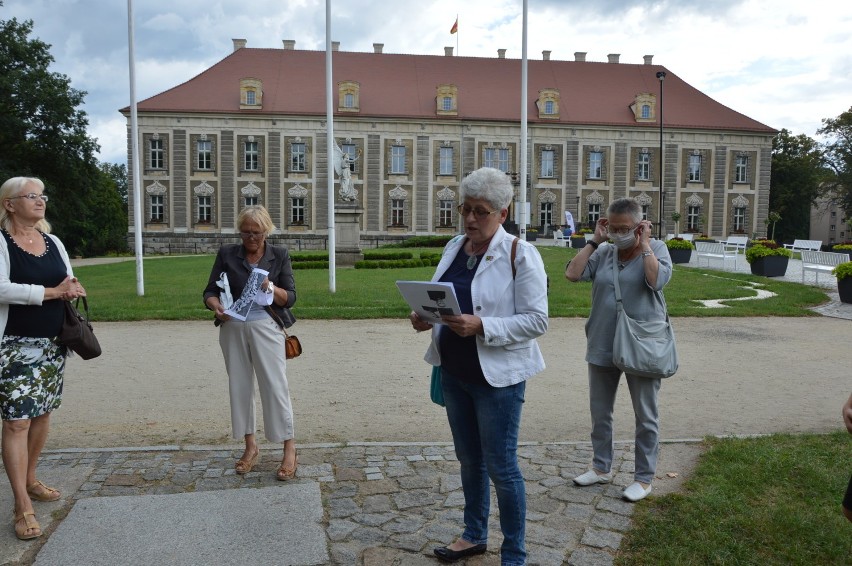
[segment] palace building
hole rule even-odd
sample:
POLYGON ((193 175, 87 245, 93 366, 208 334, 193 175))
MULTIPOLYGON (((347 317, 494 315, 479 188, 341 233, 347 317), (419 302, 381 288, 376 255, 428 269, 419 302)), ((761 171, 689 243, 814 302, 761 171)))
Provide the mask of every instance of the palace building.
MULTIPOLYGON (((568 210, 580 226, 595 222, 613 199, 626 196, 638 199, 648 219, 659 226, 661 182, 663 186, 663 233, 675 232, 672 212, 680 212, 679 230, 721 237, 765 231, 774 129, 716 102, 646 56, 641 63, 625 63, 614 53, 604 62, 586 61, 586 53, 576 52, 572 61, 556 60, 545 50, 541 59, 528 60, 528 148, 526 189, 529 227, 545 233, 563 223, 568 210), (663 124, 660 129, 661 88, 663 124)), ((128 163, 138 158, 141 172, 143 237, 145 253, 190 253, 215 251, 222 242, 237 242, 235 220, 242 206, 260 203, 268 208, 277 227, 272 239, 300 250, 327 247, 329 198, 327 174, 325 51, 296 50, 294 40, 284 40, 282 49, 248 48, 244 40, 234 40, 234 51, 204 72, 169 90, 138 103, 138 155, 131 155, 129 107, 121 110, 128 118, 128 163)), ((384 54, 382 44, 374 44, 374 52, 345 52, 333 44, 334 141, 347 154, 356 201, 334 205, 358 207, 361 245, 368 248, 410 236, 459 233, 459 183, 465 174, 481 166, 497 167, 510 175, 517 191, 510 218, 520 209, 520 170, 521 60, 507 58, 503 48, 494 58, 454 56, 452 46, 442 55, 384 54)), ((131 201, 129 239, 135 233, 133 205, 131 201)), ((336 175, 333 197, 340 200, 336 175)))

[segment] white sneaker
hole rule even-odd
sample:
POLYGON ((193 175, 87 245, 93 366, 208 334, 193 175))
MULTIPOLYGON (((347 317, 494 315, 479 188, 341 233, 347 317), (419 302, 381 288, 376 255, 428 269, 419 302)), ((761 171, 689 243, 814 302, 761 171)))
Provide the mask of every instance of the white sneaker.
POLYGON ((608 483, 612 480, 613 476, 612 472, 605 474, 598 474, 595 470, 591 469, 586 472, 578 476, 573 479, 574 483, 581 486, 587 486, 599 483, 608 483))
POLYGON ((639 482, 634 482, 623 491, 623 496, 627 501, 636 502, 644 498, 651 493, 652 489, 651 485, 644 489, 639 482))

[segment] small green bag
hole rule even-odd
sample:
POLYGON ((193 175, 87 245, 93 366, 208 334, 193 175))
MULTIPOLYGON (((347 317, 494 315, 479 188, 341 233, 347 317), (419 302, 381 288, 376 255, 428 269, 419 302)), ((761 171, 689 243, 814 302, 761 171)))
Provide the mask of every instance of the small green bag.
POLYGON ((433 366, 431 375, 430 396, 433 402, 441 406, 445 406, 441 381, 441 366, 433 366))

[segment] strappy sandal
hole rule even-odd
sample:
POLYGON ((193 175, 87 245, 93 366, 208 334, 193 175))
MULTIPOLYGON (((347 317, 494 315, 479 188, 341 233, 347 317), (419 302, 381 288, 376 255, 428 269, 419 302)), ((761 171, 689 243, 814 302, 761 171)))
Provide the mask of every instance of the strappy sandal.
POLYGON ((242 475, 246 474, 252 471, 258 460, 260 455, 258 450, 254 455, 254 456, 247 461, 243 459, 239 459, 235 464, 235 470, 237 474, 242 475))
POLYGON ((28 540, 40 537, 42 533, 40 526, 33 512, 24 512, 19 515, 14 516, 14 526, 16 537, 21 540, 28 540), (27 535, 26 532, 31 530, 36 530, 37 534, 31 534, 27 535), (22 520, 23 522, 22 528, 18 528, 22 520))
POLYGON ((47 486, 39 480, 27 486, 27 492, 32 499, 43 502, 51 502, 60 499, 61 495, 60 491, 54 488, 47 486))
POLYGON ((283 461, 277 470, 276 474, 277 480, 282 481, 287 481, 295 478, 296 473, 298 466, 298 455, 296 455, 294 461, 294 468, 289 468, 285 467, 283 461))

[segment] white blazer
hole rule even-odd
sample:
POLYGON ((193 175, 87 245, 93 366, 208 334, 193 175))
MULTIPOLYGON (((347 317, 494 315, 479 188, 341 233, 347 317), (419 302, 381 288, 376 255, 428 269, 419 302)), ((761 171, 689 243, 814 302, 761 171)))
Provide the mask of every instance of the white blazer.
MULTIPOLYGON (((40 285, 12 283, 9 278, 11 268, 8 247, 5 237, 0 234, 0 340, 2 340, 7 322, 10 304, 35 305, 41 305, 44 299, 45 287, 40 285)), ((73 278, 73 273, 68 255, 62 242, 55 235, 47 234, 51 241, 58 249, 67 269, 67 274, 73 278)))
MULTIPOLYGON (((477 350, 485 380, 494 387, 504 387, 521 382, 545 369, 545 363, 536 339, 547 331, 548 322, 547 278, 542 259, 533 245, 519 239, 516 254, 516 274, 513 280, 511 261, 511 250, 514 237, 499 226, 472 280, 471 293, 474 314, 482 319, 484 336, 476 335, 477 350)), ((437 282, 450 266, 467 238, 461 234, 447 244, 432 280, 437 282)), ((438 347, 438 335, 441 324, 432 328, 432 341, 424 359, 432 365, 441 365, 438 347)))

